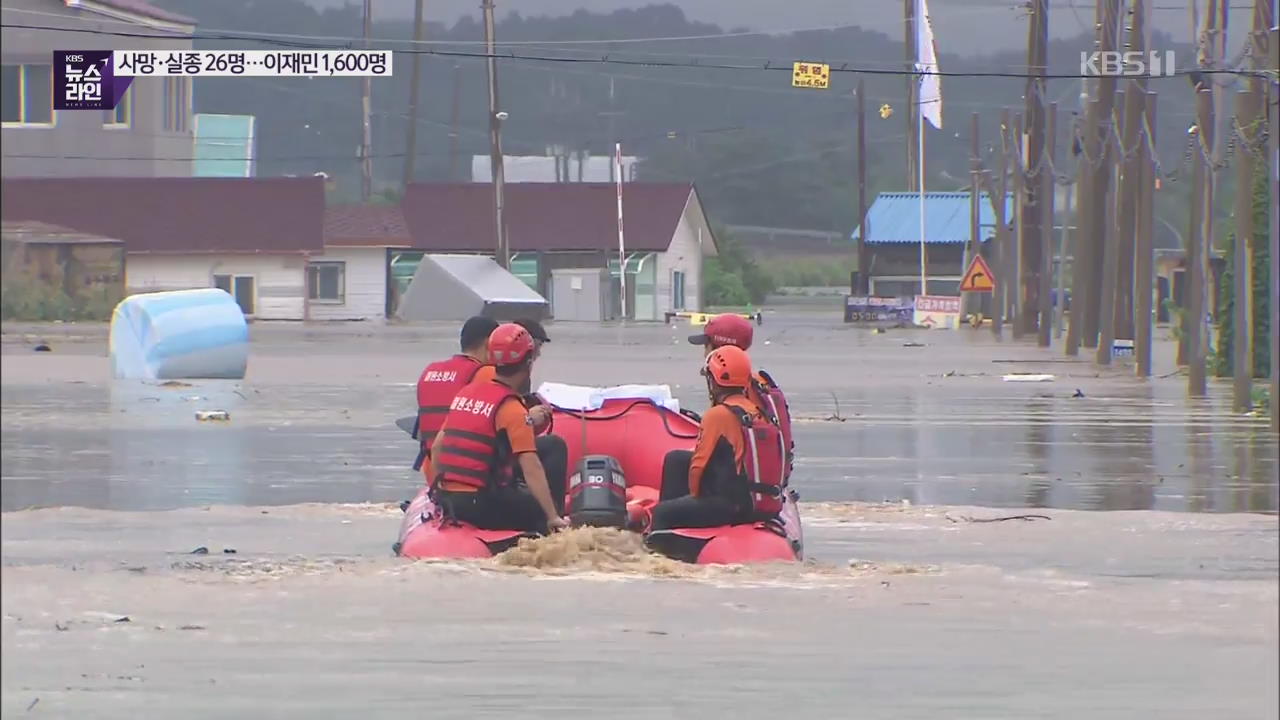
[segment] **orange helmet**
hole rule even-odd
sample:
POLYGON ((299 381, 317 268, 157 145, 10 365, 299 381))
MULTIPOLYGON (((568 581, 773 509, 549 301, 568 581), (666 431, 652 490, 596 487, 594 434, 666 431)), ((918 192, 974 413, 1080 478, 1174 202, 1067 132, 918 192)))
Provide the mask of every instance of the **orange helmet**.
POLYGON ((746 352, 737 346, 725 345, 714 350, 706 357, 706 363, 703 373, 717 385, 721 387, 746 389, 750 383, 752 372, 750 360, 746 352))
POLYGON ((508 323, 499 326, 490 334, 488 342, 488 362, 496 367, 517 365, 530 356, 534 349, 534 342, 528 330, 518 324, 508 323))

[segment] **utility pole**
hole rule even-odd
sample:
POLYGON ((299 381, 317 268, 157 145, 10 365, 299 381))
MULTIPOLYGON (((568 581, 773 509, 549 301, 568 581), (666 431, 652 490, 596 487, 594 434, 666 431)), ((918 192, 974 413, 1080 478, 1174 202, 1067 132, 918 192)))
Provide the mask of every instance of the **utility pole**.
POLYGON ((1145 101, 1144 93, 1135 81, 1128 81, 1123 97, 1123 112, 1120 160, 1121 183, 1118 189, 1118 227, 1113 248, 1109 247, 1105 256, 1103 299, 1111 298, 1112 303, 1103 307, 1098 363, 1110 364, 1112 347, 1116 338, 1133 339, 1133 321, 1132 292, 1136 251, 1135 233, 1136 229, 1137 195, 1140 188, 1138 180, 1141 173, 1137 151, 1141 118, 1145 101), (1114 257, 1114 267, 1109 266, 1114 257), (1104 359, 1104 344, 1107 353, 1104 359))
MULTIPOLYGON (((450 166, 449 177, 450 181, 456 182, 460 180, 458 167, 459 157, 459 120, 461 85, 461 72, 460 65, 456 63, 453 66, 453 82, 449 137, 449 156, 450 166)), ((468 181, 470 172, 470 163, 468 165, 468 181)))
POLYGON ((1071 224, 1075 215, 1076 205, 1079 201, 1079 192, 1080 182, 1078 176, 1066 191, 1066 208, 1062 208, 1062 227, 1059 232, 1057 243, 1057 300, 1053 314, 1053 337, 1062 340, 1062 315, 1066 310, 1066 288, 1062 282, 1066 269, 1066 257, 1069 253, 1071 245, 1070 240, 1071 224))
POLYGON ((858 206, 859 210, 858 221, 860 243, 857 249, 859 277, 857 292, 864 294, 870 294, 869 272, 870 268, 870 251, 868 243, 868 233, 866 197, 866 141, 865 126, 866 120, 864 82, 860 74, 857 89, 857 140, 858 206))
POLYGON ((1024 210, 1026 206, 1025 198, 1027 181, 1025 161, 1026 143, 1022 112, 1015 115, 1012 135, 1014 147, 1012 176, 1013 180, 1013 195, 1014 229, 1009 246, 1011 275, 1010 292, 1005 296, 1008 307, 1008 315, 1014 340, 1019 339, 1023 336, 1024 324, 1021 316, 1028 310, 1023 305, 1020 293, 1024 285, 1023 259, 1020 245, 1024 232, 1024 210))
POLYGON ((504 169, 501 142, 501 123, 506 114, 499 110, 494 33, 494 0, 483 0, 484 30, 487 60, 488 98, 490 137, 491 171, 495 202, 496 260, 500 267, 509 271, 510 263, 510 250, 504 213, 504 169))
MULTIPOLYGON (((964 270, 966 271, 973 255, 980 254, 982 249, 981 240, 980 208, 981 168, 980 143, 979 135, 980 129, 980 114, 974 111, 971 115, 970 160, 971 186, 969 207, 970 213, 969 232, 970 238, 965 255, 964 270)), ((973 293, 962 293, 962 315, 975 312, 973 293)), ((1004 282, 1002 278, 997 282, 1004 282)))
POLYGON ((1139 159, 1141 169, 1138 213, 1136 222, 1134 291, 1135 369, 1137 377, 1144 378, 1151 376, 1152 366, 1154 254, 1153 248, 1155 167, 1153 150, 1156 146, 1156 93, 1144 92, 1144 108, 1139 159))
POLYGON ((1191 212, 1188 242, 1189 248, 1187 260, 1190 277, 1186 310, 1184 321, 1189 369, 1188 394, 1194 397, 1204 396, 1207 392, 1205 347, 1203 335, 1205 312, 1205 291, 1207 263, 1207 251, 1204 232, 1205 216, 1209 209, 1209 153, 1212 146, 1212 91, 1201 85, 1196 94, 1197 131, 1193 152, 1193 187, 1190 205, 1191 212))
MULTIPOLYGON (((361 86, 362 90, 362 138, 360 154, 362 171, 362 200, 367 203, 371 198, 373 177, 371 123, 371 99, 372 77, 366 75, 362 80, 361 86)), ((363 46, 366 51, 370 48, 372 0, 364 0, 363 9, 363 46)))
POLYGON ((1027 55, 1028 75, 1025 88, 1025 124, 1027 137, 1023 163, 1029 175, 1024 195, 1019 199, 1021 224, 1019 239, 1019 326, 1022 333, 1036 333, 1038 312, 1041 306, 1038 297, 1043 288, 1040 278, 1043 266, 1042 257, 1051 254, 1045 238, 1051 236, 1052 218, 1043 216, 1046 204, 1039 196, 1046 183, 1039 181, 1039 173, 1053 174, 1045 160, 1045 138, 1046 126, 1045 111, 1048 27, 1048 0, 1031 0, 1027 55), (1047 235, 1041 227, 1042 222, 1051 226, 1047 235))
POLYGON ((421 44, 424 37, 424 0, 416 0, 414 15, 414 30, 413 59, 410 84, 409 113, 406 143, 406 154, 404 166, 403 190, 407 190, 408 186, 413 182, 415 174, 416 148, 416 139, 420 93, 421 65, 422 59, 421 44))
MULTIPOLYGON (((1092 348, 1097 347, 1099 324, 1102 309, 1101 300, 1104 249, 1114 235, 1114 231, 1108 227, 1106 205, 1111 196, 1112 152, 1115 129, 1113 119, 1116 76, 1103 76, 1097 82, 1097 102, 1091 106, 1090 133, 1085 139, 1086 151, 1091 173, 1090 186, 1091 198, 1088 216, 1090 225, 1082 228, 1081 239, 1092 244, 1084 297, 1089 299, 1088 313, 1083 326, 1082 345, 1092 348)), ((1099 0, 1100 6, 1099 39, 1100 49, 1104 51, 1116 51, 1118 43, 1117 30, 1120 0, 1099 0)))
MULTIPOLYGON (((1138 183, 1136 181, 1141 172, 1138 144, 1142 136, 1138 131, 1145 108, 1145 80, 1131 80, 1126 83, 1123 109, 1121 134, 1123 138, 1120 165, 1123 181, 1118 198, 1120 204, 1117 240, 1119 244, 1117 282, 1113 315, 1114 338, 1134 339, 1133 305, 1136 244, 1135 239, 1138 183)), ((1145 0, 1134 0, 1130 12, 1130 21, 1124 50, 1141 51, 1145 49, 1145 0)))
MULTIPOLYGON (((1280 317, 1280 210, 1274 200, 1270 205, 1269 251, 1270 283, 1270 397, 1271 427, 1273 431, 1280 429, 1280 326, 1277 321, 1280 317)), ((1269 198, 1277 198, 1280 163, 1280 82, 1270 80, 1268 93, 1269 135, 1267 163, 1269 167, 1268 174, 1269 198)), ((1280 68, 1280 32, 1273 24, 1268 33, 1269 68, 1280 68)), ((1275 23, 1275 17, 1269 12, 1266 24, 1275 23)))
POLYGON ((1253 229, 1253 207, 1254 153, 1259 151, 1255 97, 1252 86, 1235 94, 1235 131, 1238 148, 1236 155, 1236 182, 1234 212, 1235 230, 1233 268, 1233 325, 1232 348, 1233 372, 1233 410, 1241 414, 1252 408, 1253 348, 1253 284, 1252 263, 1254 246, 1253 229))
MULTIPOLYGON (((1111 365, 1114 343, 1115 316, 1114 306, 1118 281, 1120 244, 1116 227, 1117 205, 1116 200, 1111 194, 1102 198, 1102 205, 1099 210, 1103 217, 1104 241, 1101 254, 1102 258, 1099 302, 1099 335, 1095 355, 1095 362, 1100 365, 1111 365)), ((1110 176, 1118 174, 1109 148, 1103 153, 1107 160, 1108 180, 1116 180, 1110 176)), ((1120 143, 1113 133, 1106 140, 1107 146, 1120 143)))
POLYGON ((1005 298, 1011 291, 1010 248, 1011 244, 1007 213, 1007 184, 1009 161, 1010 111, 1003 107, 1000 114, 1000 133, 1001 153, 994 202, 997 227, 997 233, 994 242, 995 246, 997 282, 992 301, 992 318, 993 334, 995 338, 1002 339, 1003 325, 1007 309, 1005 298))
POLYGON ((1086 100, 1084 116, 1077 115, 1073 124, 1072 153, 1076 153, 1076 178, 1072 251, 1072 274, 1070 322, 1068 326, 1064 350, 1066 356, 1073 357, 1078 356, 1091 303, 1087 293, 1089 282, 1087 275, 1093 265, 1091 255, 1093 244, 1085 235, 1085 229, 1092 226, 1088 211, 1091 207, 1092 195, 1089 183, 1092 175, 1090 157, 1087 152, 1087 139, 1090 135, 1090 123, 1094 120, 1093 103, 1086 100))
POLYGON ((1057 102, 1049 104, 1044 150, 1038 175, 1040 182, 1039 202, 1041 238, 1039 244, 1038 291, 1036 295, 1039 305, 1038 346, 1049 347, 1051 343, 1051 332, 1053 324, 1053 300, 1051 291, 1053 260, 1053 237, 1056 184, 1056 158, 1057 102))
POLYGON ((904 31, 907 73, 905 77, 906 87, 905 117, 907 125, 907 143, 906 186, 908 191, 923 191, 918 185, 917 163, 922 157, 923 148, 919 147, 919 130, 917 124, 916 115, 919 111, 917 101, 919 77, 916 73, 916 58, 917 60, 914 8, 915 0, 903 0, 904 8, 904 31))

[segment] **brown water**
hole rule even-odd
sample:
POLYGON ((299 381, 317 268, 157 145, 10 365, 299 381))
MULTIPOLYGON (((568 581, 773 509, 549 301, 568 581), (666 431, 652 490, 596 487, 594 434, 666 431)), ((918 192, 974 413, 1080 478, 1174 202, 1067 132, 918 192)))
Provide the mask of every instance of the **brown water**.
MULTIPOLYGON (((1024 345, 995 346, 988 333, 927 331, 878 335, 812 317, 774 318, 759 330, 753 356, 785 384, 796 417, 799 484, 805 499, 1106 510, 1277 511, 1277 444, 1263 418, 1232 416, 1221 388, 1208 400, 1187 402, 1182 378, 1136 381, 1024 345), (1053 383, 1002 383, 1005 372, 1043 372, 1059 376, 1053 383)), ((452 329, 256 326, 249 379, 164 387, 108 379, 102 344, 51 341, 56 352, 38 355, 18 343, 4 346, 2 510, 65 505, 118 509, 161 509, 215 503, 264 505, 306 502, 388 502, 403 499, 416 479, 408 467, 415 448, 390 422, 413 411, 412 383, 425 361, 451 351, 452 329), (197 423, 193 415, 200 409, 226 409, 233 417, 227 424, 197 423)), ((557 326, 537 379, 585 383, 670 383, 686 405, 701 410, 706 402, 697 378, 697 351, 682 341, 688 328, 557 326)))
MULTIPOLYGON (((13 341, 3 347, 3 460, 0 709, 5 717, 488 717, 1107 718, 1273 718, 1277 716, 1279 532, 1275 513, 1276 442, 1259 418, 1232 417, 1220 396, 1188 404, 1178 377, 1141 383, 1021 345, 992 346, 987 334, 925 332, 873 335, 814 318, 769 319, 752 354, 785 384, 797 414, 807 562, 748 568, 691 567, 644 554, 634 535, 584 529, 523 545, 492 561, 410 563, 390 557, 402 500, 418 482, 406 466, 414 448, 389 422, 412 409, 411 381, 427 359, 448 350, 452 329, 254 328, 254 352, 245 382, 168 387, 108 381, 101 337, 75 327, 48 338, 55 352, 40 355, 13 341), (1053 384, 1002 383, 1009 371, 1056 373, 1053 384), (229 423, 197 423, 200 409, 228 410, 229 423)), ((696 351, 682 341, 687 329, 554 327, 539 378, 584 383, 669 382, 686 403, 700 410, 696 351)))

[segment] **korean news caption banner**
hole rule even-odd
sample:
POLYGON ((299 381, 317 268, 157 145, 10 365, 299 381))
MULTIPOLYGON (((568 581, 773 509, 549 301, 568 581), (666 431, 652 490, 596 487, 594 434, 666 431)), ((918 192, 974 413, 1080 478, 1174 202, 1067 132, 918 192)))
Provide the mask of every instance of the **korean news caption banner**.
POLYGON ((392 52, 383 50, 268 50, 128 51, 93 50, 89 51, 54 51, 55 110, 110 110, 115 108, 126 92, 134 77, 220 77, 237 76, 260 77, 388 77, 392 75, 392 52))

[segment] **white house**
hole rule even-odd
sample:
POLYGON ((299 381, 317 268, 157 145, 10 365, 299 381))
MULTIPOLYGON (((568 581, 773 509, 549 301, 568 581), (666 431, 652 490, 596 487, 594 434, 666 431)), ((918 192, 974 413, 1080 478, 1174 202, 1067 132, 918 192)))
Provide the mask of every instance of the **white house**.
POLYGON ((412 247, 412 242, 400 208, 393 205, 341 205, 326 208, 324 224, 324 250, 322 254, 309 257, 307 262, 308 320, 355 320, 383 322, 393 309, 388 291, 391 253, 393 249, 412 247))
POLYGON ((323 178, 182 178, 6 178, 3 185, 3 219, 11 221, 38 221, 123 240, 126 248, 126 293, 133 293, 209 287, 222 287, 235 297, 248 317, 263 320, 304 320, 311 305, 308 293, 308 259, 324 256, 323 231, 325 208, 323 178))

